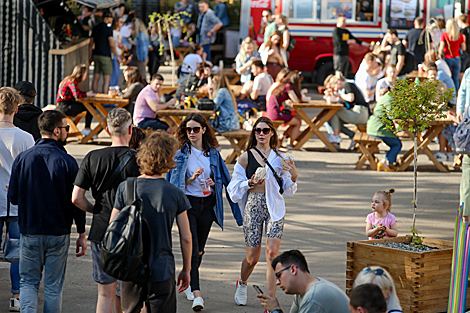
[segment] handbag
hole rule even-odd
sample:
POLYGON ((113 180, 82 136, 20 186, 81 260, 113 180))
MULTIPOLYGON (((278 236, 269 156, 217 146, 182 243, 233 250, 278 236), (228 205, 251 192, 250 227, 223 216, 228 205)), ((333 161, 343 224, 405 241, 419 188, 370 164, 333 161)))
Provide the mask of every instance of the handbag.
POLYGON ((215 109, 215 103, 210 99, 206 97, 197 100, 197 109, 199 110, 203 110, 214 111, 215 109))
POLYGON ((458 154, 470 154, 470 126, 469 107, 467 106, 464 113, 464 118, 457 126, 453 136, 455 144, 455 149, 458 154))
POLYGON ((7 198, 7 215, 5 219, 6 227, 6 234, 3 246, 3 257, 7 262, 12 263, 19 263, 19 247, 20 239, 18 238, 11 238, 9 234, 10 204, 10 202, 7 198))
POLYGON ((285 106, 284 103, 280 106, 279 104, 276 96, 273 96, 275 100, 276 105, 281 116, 281 117, 284 115, 289 115, 293 116, 295 115, 295 111, 288 106, 285 106))
POLYGON ((283 184, 283 178, 278 175, 275 171, 271 165, 268 161, 266 157, 255 147, 254 148, 259 154, 262 158, 265 163, 271 170, 279 186, 280 187, 279 192, 281 195, 284 193, 283 184))

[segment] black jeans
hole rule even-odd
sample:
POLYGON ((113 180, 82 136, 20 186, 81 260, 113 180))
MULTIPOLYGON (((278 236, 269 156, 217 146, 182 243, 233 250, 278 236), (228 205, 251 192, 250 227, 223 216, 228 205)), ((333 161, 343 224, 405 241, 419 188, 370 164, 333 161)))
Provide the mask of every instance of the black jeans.
POLYGON ((84 111, 87 111, 87 113, 85 119, 85 128, 91 128, 91 124, 93 117, 82 103, 78 102, 73 99, 65 101, 63 101, 58 103, 57 110, 64 113, 65 115, 70 116, 75 116, 80 113, 84 111))
POLYGON ((140 313, 145 301, 148 313, 176 313, 176 290, 175 273, 168 280, 160 282, 137 283, 131 282, 121 282, 122 308, 125 313, 140 313))
POLYGON ((199 281, 199 268, 201 264, 205 246, 212 224, 215 220, 214 206, 216 205, 216 198, 214 194, 207 197, 201 197, 187 196, 191 205, 191 209, 187 211, 190 224, 193 245, 191 263, 191 290, 200 290, 199 281))
POLYGON ((349 56, 347 55, 334 55, 333 58, 334 68, 335 72, 338 71, 342 73, 345 77, 347 77, 349 64, 349 56))

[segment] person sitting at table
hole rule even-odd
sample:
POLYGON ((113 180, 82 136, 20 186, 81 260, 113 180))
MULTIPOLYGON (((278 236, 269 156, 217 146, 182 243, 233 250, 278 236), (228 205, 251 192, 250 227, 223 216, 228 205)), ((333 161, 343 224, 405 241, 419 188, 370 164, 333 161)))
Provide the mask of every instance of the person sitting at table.
POLYGON ((424 63, 429 62, 434 62, 436 66, 438 69, 443 71, 450 77, 452 77, 452 73, 448 65, 443 59, 439 59, 437 54, 435 50, 429 50, 425 55, 424 59, 424 63))
POLYGON ((294 110, 285 110, 290 104, 304 100, 301 91, 301 77, 299 71, 292 71, 273 91, 268 103, 267 104, 267 117, 272 120, 282 120, 290 126, 284 133, 285 138, 290 138, 289 144, 287 145, 287 149, 292 150, 300 129, 301 121, 295 114, 294 110))
POLYGON ((218 116, 214 119, 210 119, 209 122, 213 128, 217 131, 221 133, 229 131, 234 131, 240 129, 240 124, 237 113, 235 109, 233 101, 229 91, 228 91, 225 78, 221 73, 209 79, 209 98, 214 101, 215 107, 214 111, 218 112, 218 116))
POLYGON ((265 43, 263 43, 259 49, 259 54, 260 52, 262 62, 264 63, 267 68, 267 72, 271 75, 273 79, 276 78, 280 70, 284 67, 288 67, 286 50, 283 47, 283 42, 282 35, 280 31, 276 30, 270 35, 269 40, 265 43))
POLYGON ((193 93, 199 90, 203 92, 208 90, 208 78, 211 74, 211 68, 209 63, 203 62, 198 64, 195 72, 185 81, 179 85, 174 95, 177 100, 181 100, 182 94, 188 95, 189 93, 193 93))
POLYGON ((249 81, 245 83, 241 91, 239 99, 243 99, 249 96, 249 99, 254 102, 258 105, 261 111, 266 111, 266 94, 270 87, 274 82, 272 78, 269 74, 264 71, 264 65, 261 60, 256 60, 252 62, 251 70, 253 75, 255 76, 254 81, 249 81))
POLYGON ((394 166, 398 154, 402 148, 402 144, 400 140, 392 131, 385 128, 385 124, 379 117, 386 113, 385 109, 390 109, 392 104, 392 98, 388 92, 387 92, 375 106, 373 111, 373 115, 370 116, 367 122, 367 134, 374 139, 381 139, 384 143, 390 147, 390 149, 385 156, 377 165, 377 171, 382 171, 391 172, 397 170, 394 166))
POLYGON ((145 86, 146 84, 145 80, 144 80, 138 67, 133 66, 129 66, 123 71, 126 82, 126 89, 124 89, 121 98, 125 99, 129 99, 129 104, 125 108, 133 115, 136 100, 138 95, 145 86))
POLYGON ((163 77, 158 73, 153 75, 150 84, 144 88, 142 90, 137 97, 134 110, 134 117, 133 115, 134 124, 141 128, 145 129, 149 128, 155 130, 161 129, 165 130, 169 133, 173 133, 172 129, 168 125, 168 124, 160 120, 157 115, 159 109, 160 110, 165 109, 175 104, 177 102, 174 98, 163 104, 160 99, 159 91, 164 81, 163 77))
POLYGON ((287 68, 282 68, 279 72, 274 82, 270 87, 267 92, 266 97, 266 103, 268 103, 273 91, 276 87, 278 87, 281 82, 287 77, 290 72, 291 71, 287 68))
POLYGON ((83 111, 87 111, 85 119, 85 129, 81 132, 84 137, 91 133, 91 124, 93 117, 83 104, 77 101, 76 99, 86 97, 91 97, 96 94, 92 91, 85 92, 80 90, 80 86, 87 76, 87 67, 85 64, 81 64, 74 67, 72 74, 64 78, 64 79, 59 85, 57 96, 57 106, 56 110, 63 112, 66 116, 75 116, 83 111))
POLYGON ((177 84, 183 84, 187 79, 190 74, 194 74, 196 72, 198 64, 203 63, 206 58, 206 54, 205 54, 201 45, 196 43, 192 43, 189 48, 189 53, 184 57, 183 62, 181 66, 181 73, 178 80, 177 84))
POLYGON ((396 65, 392 64, 387 65, 386 73, 386 77, 383 78, 378 81, 376 87, 376 96, 375 94, 376 101, 380 101, 384 94, 391 90, 396 81, 397 73, 396 69, 396 65))
POLYGON ((247 82, 252 80, 252 76, 251 67, 253 61, 257 59, 261 59, 259 52, 255 50, 256 46, 252 39, 249 36, 242 41, 240 50, 235 59, 236 65, 236 71, 240 76, 240 82, 243 84, 247 82))
POLYGON ((330 81, 330 82, 334 87, 334 96, 338 97, 339 101, 338 102, 343 104, 344 107, 336 112, 330 120, 329 122, 333 129, 333 134, 329 135, 328 142, 335 144, 340 144, 341 140, 340 133, 341 127, 341 123, 349 123, 359 125, 366 124, 369 116, 369 108, 368 104, 364 99, 362 94, 358 87, 353 83, 346 82, 345 77, 338 71, 330 81))
POLYGON ((355 76, 355 83, 362 93, 364 97, 366 102, 374 101, 375 97, 377 80, 380 71, 379 66, 381 62, 376 55, 370 52, 365 55, 355 76))

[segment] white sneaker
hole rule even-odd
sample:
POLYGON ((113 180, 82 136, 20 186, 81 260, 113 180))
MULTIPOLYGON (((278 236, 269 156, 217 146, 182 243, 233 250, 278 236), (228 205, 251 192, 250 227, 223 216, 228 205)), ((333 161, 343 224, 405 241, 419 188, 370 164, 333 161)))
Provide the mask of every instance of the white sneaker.
POLYGON ((337 144, 341 143, 341 139, 340 135, 337 135, 337 136, 333 134, 328 137, 328 141, 331 143, 339 143, 337 144))
POLYGON ((82 135, 85 136, 89 135, 91 133, 91 129, 83 129, 81 132, 82 135))
POLYGON ((202 311, 200 310, 204 309, 204 302, 202 297, 196 297, 193 302, 192 309, 195 311, 202 311))
POLYGON ((445 153, 438 152, 434 154, 434 156, 437 160, 439 162, 445 162, 447 159, 447 157, 445 153))
POLYGON ((451 162, 455 162, 454 161, 455 156, 453 152, 446 152, 447 160, 447 161, 451 162))
POLYGON ((20 312, 20 303, 19 299, 15 298, 11 298, 10 300, 10 304, 9 311, 12 312, 20 312))
POLYGON ((245 283, 243 283, 238 279, 236 285, 235 301, 238 305, 242 306, 246 305, 247 299, 247 284, 245 283))
POLYGON ((182 291, 185 293, 187 300, 192 301, 195 299, 193 292, 191 291, 191 287, 189 286, 186 290, 182 291))

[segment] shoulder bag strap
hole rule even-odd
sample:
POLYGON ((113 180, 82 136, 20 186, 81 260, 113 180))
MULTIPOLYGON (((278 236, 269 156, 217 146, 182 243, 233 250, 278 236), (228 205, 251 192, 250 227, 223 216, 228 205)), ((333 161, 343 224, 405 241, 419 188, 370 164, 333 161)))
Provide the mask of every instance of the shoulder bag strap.
POLYGON ((131 205, 136 199, 136 190, 137 178, 135 177, 131 177, 126 180, 126 203, 127 205, 131 205))
POLYGON ((279 180, 280 178, 276 172, 268 161, 266 157, 261 153, 261 151, 255 147, 253 147, 259 154, 262 158, 265 163, 266 163, 273 173, 274 177, 275 175, 276 180, 282 189, 284 187, 279 184, 279 180))
POLYGON ((446 33, 445 37, 444 35, 445 39, 446 43, 447 43, 449 52, 452 57, 453 57, 453 55, 450 44, 448 38, 448 34, 446 33))
POLYGON ((123 159, 115 170, 111 176, 100 189, 97 193, 96 198, 97 199, 99 198, 111 187, 130 160, 135 154, 136 152, 135 150, 131 149, 126 154, 123 159))

